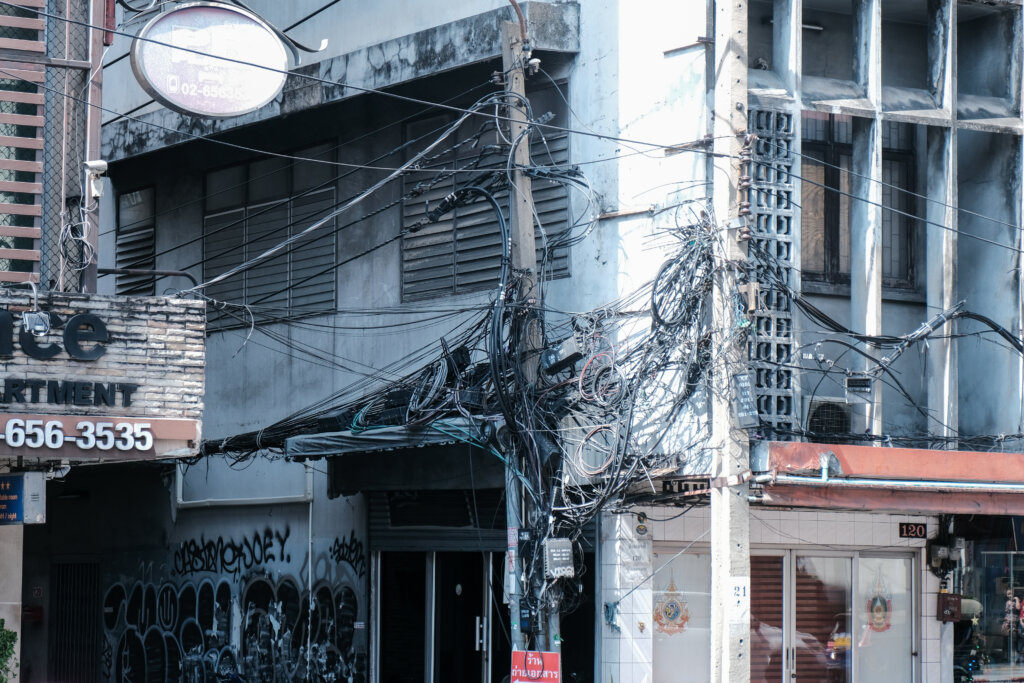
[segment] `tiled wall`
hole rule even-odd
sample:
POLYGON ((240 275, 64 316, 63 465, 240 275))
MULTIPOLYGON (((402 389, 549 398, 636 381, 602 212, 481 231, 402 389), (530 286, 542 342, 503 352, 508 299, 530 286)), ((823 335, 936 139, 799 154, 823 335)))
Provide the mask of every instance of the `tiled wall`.
MULTIPOLYGON (((600 683, 651 683, 654 663, 652 656, 652 625, 653 601, 651 576, 653 545, 681 548, 695 539, 702 544, 710 543, 711 512, 709 507, 698 507, 677 518, 662 522, 654 520, 672 517, 677 511, 671 508, 647 509, 647 534, 638 534, 636 514, 603 516, 601 521, 600 604, 619 602, 613 628, 603 618, 602 629, 600 683)), ((920 638, 919 680, 923 683, 941 683, 941 624, 935 620, 936 598, 940 581, 927 569, 924 553, 925 539, 898 538, 898 522, 926 523, 930 536, 936 532, 936 521, 932 517, 848 512, 771 510, 755 508, 751 510, 750 537, 752 548, 810 548, 844 550, 915 550, 919 574, 920 638)), ((707 667, 708 661, 694 665, 707 667)))

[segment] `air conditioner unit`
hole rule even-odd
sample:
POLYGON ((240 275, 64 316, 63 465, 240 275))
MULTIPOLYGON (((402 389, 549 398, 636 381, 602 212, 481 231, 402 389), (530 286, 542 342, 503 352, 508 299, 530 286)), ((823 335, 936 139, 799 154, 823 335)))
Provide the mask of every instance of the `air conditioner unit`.
POLYGON ((852 430, 853 418, 851 405, 845 397, 803 396, 803 404, 802 425, 805 430, 821 435, 836 434, 849 434, 852 430))

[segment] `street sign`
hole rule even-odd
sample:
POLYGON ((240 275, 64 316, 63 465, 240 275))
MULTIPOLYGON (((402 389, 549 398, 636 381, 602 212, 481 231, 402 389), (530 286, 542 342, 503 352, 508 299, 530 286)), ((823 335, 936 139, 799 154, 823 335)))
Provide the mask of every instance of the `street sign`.
POLYGON ((512 651, 512 661, 510 683, 536 683, 540 681, 547 683, 560 683, 560 653, 556 652, 522 651, 512 651))
POLYGON ((14 525, 28 523, 45 523, 45 475, 41 472, 27 472, 23 473, 0 475, 0 525, 14 525))

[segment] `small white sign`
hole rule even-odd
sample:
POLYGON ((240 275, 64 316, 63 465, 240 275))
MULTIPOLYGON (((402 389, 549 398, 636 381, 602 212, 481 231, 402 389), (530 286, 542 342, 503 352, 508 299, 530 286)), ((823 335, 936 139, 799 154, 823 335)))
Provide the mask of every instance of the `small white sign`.
POLYGON ((750 615, 750 577, 731 577, 728 605, 729 622, 733 624, 745 623, 749 623, 750 615))

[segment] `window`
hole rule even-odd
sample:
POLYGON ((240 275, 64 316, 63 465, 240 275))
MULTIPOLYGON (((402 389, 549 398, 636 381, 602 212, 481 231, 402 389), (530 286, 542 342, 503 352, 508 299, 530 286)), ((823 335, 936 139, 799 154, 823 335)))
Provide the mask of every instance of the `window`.
MULTIPOLYGON (((203 279, 208 280, 261 254, 327 216, 336 205, 335 171, 332 165, 308 161, 304 162, 275 157, 257 160, 209 172, 206 176, 203 279)), ((247 305, 257 323, 324 311, 335 306, 336 224, 333 218, 309 236, 247 270, 209 287, 206 294, 218 301, 247 305)), ((210 306, 208 323, 213 329, 249 324, 248 314, 237 308, 218 309, 210 306)), ((294 156, 311 159, 334 160, 333 148, 325 145, 293 151, 294 156)))
MULTIPOLYGON (((148 187, 119 195, 117 208, 116 251, 116 267, 121 269, 155 270, 155 209, 154 188, 148 187)), ((150 296, 155 295, 155 276, 151 274, 117 274, 116 279, 116 294, 123 295, 150 296)))
MULTIPOLYGON (((402 298, 406 301, 477 291, 495 286, 500 274, 502 247, 499 225, 490 206, 482 201, 476 201, 452 210, 440 220, 402 238, 402 298)), ((569 203, 565 187, 552 181, 535 178, 531 182, 536 212, 543 230, 536 228, 538 266, 544 262, 544 243, 555 241, 570 225, 569 203)), ((471 118, 460 127, 454 150, 430 159, 429 170, 466 166, 479 158, 480 168, 505 168, 505 155, 485 152, 498 142, 493 126, 485 130, 476 145, 471 142, 480 131, 481 122, 471 118)), ((447 194, 471 181, 473 174, 457 173, 429 186, 424 192, 403 203, 403 229, 418 223, 447 194)), ((568 164, 568 137, 558 131, 545 130, 543 136, 534 131, 530 140, 531 158, 537 167, 568 164)), ((530 95, 535 118, 550 114, 548 125, 567 127, 566 105, 559 92, 553 86, 530 95)), ((439 134, 455 120, 452 116, 438 116, 407 124, 406 139, 413 140, 426 136, 409 154, 410 158, 432 140, 431 133, 439 134)), ((547 277, 564 277, 569 275, 568 247, 553 248, 547 259, 547 277)), ((431 176, 420 173, 406 176, 404 192, 408 194, 421 183, 429 183, 431 176)), ((508 192, 503 190, 495 195, 508 218, 508 192)))
MULTIPOLYGON (((851 201, 852 137, 852 120, 850 116, 810 112, 803 112, 803 136, 801 238, 802 271, 804 280, 832 283, 850 283, 850 231, 851 201)), ((915 204, 913 195, 896 190, 892 186, 914 191, 914 162, 913 127, 908 124, 885 122, 883 131, 882 205, 883 282, 888 287, 910 288, 915 286, 912 253, 915 204)))

